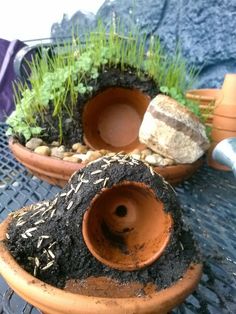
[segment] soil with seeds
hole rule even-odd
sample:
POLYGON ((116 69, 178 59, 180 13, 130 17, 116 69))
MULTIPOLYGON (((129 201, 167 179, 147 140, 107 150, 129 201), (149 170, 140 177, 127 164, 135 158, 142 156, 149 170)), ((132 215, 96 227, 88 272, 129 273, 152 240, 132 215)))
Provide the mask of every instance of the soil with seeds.
MULTIPOLYGON (((129 67, 124 70, 120 69, 119 65, 115 68, 105 68, 105 70, 101 71, 97 79, 92 79, 85 83, 89 86, 92 86, 93 90, 90 94, 79 95, 76 106, 74 106, 73 113, 73 117, 70 117, 67 111, 63 111, 62 127, 63 131, 63 145, 68 147, 73 144, 78 142, 83 143, 83 136, 82 117, 83 109, 87 101, 106 89, 112 87, 121 87, 131 89, 137 89, 148 95, 152 98, 159 93, 159 88, 154 81, 144 74, 141 76, 137 76, 137 71, 129 67)), ((43 122, 39 115, 37 118, 37 125, 45 129, 42 138, 45 142, 50 143, 55 140, 56 142, 59 137, 58 118, 53 116, 53 107, 50 103, 48 112, 45 112, 43 122)), ((23 138, 19 138, 21 143, 25 144, 23 138)))
POLYGON ((72 279, 84 279, 91 276, 96 277, 103 276, 115 279, 122 283, 126 282, 154 283, 158 289, 167 287, 182 277, 186 270, 192 262, 199 262, 200 258, 190 231, 183 226, 181 216, 181 210, 174 191, 162 177, 155 173, 145 164, 126 155, 117 154, 110 157, 104 157, 91 163, 86 167, 75 173, 65 187, 54 199, 31 206, 31 210, 16 213, 11 222, 8 230, 6 244, 14 258, 29 272, 44 281, 58 287, 64 287, 67 280, 72 279), (103 188, 109 188, 124 181, 142 182, 151 188, 157 198, 163 202, 165 211, 171 214, 174 222, 172 234, 168 245, 161 257, 148 267, 134 271, 119 271, 106 266, 93 257, 84 242, 82 232, 82 221, 84 213, 88 209, 93 198, 100 193, 103 188))

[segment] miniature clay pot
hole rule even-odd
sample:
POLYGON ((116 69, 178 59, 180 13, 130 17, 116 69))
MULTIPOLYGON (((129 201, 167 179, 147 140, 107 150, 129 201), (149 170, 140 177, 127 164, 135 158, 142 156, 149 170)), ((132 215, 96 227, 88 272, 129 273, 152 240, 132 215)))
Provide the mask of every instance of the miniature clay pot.
POLYGON ((164 211, 164 204, 156 198, 154 192, 147 186, 143 183, 125 181, 108 189, 104 189, 91 201, 91 206, 85 213, 82 227, 84 240, 91 253, 101 262, 112 268, 128 271, 129 270, 135 270, 151 264, 160 256, 168 244, 172 230, 173 222, 171 216, 164 211))
POLYGON ((150 101, 150 97, 138 90, 122 88, 109 88, 94 97, 85 104, 82 121, 83 121, 84 137, 85 143, 94 150, 104 149, 115 152, 121 152, 119 151, 129 152, 144 145, 139 142, 138 135, 140 126, 145 112, 150 101))
POLYGON ((214 107, 215 107, 215 103, 216 99, 220 96, 221 91, 218 89, 197 89, 195 90, 191 90, 187 91, 186 96, 187 99, 197 102, 199 105, 200 110, 202 114, 205 119, 205 124, 209 126, 213 125, 212 124, 214 107))
MULTIPOLYGON (((152 286, 147 295, 143 297, 136 294, 131 295, 129 294, 115 294, 111 297, 105 297, 107 291, 114 287, 115 283, 107 280, 104 282, 103 278, 91 278, 92 297, 89 291, 89 284, 85 287, 81 293, 73 293, 56 288, 39 280, 28 273, 17 263, 8 250, 4 242, 6 239, 6 233, 11 217, 10 215, 0 226, 0 272, 11 288, 20 296, 28 302, 41 310, 45 314, 115 314, 139 314, 146 313, 165 314, 184 301, 187 296, 194 291, 200 279, 202 272, 202 264, 191 264, 181 279, 171 286, 165 289, 158 291, 153 291, 152 286), (100 294, 94 287, 99 286, 99 290, 103 290, 102 296, 95 296, 100 294)), ((126 291, 130 291, 135 290, 132 283, 126 285, 126 291)), ((122 290, 122 286, 116 286, 116 290, 122 290)))
POLYGON ((212 156, 212 152, 217 143, 227 138, 236 137, 236 78, 236 74, 226 74, 225 77, 224 82, 222 86, 222 95, 217 99, 214 110, 213 117, 213 122, 212 126, 211 137, 212 141, 211 148, 208 153, 208 164, 212 167, 216 169, 225 170, 230 170, 229 168, 222 165, 213 160, 212 156))
MULTIPOLYGON (((51 184, 56 185, 62 187, 66 184, 73 173, 78 170, 84 167, 86 165, 82 163, 75 163, 61 160, 57 159, 47 156, 40 155, 31 151, 17 141, 11 138, 9 142, 9 147, 17 160, 22 164, 33 174, 39 178, 51 184)), ((171 166, 161 167, 154 167, 153 169, 158 173, 162 175, 170 184, 175 185, 187 179, 193 175, 199 168, 203 163, 203 158, 202 158, 191 164, 179 164, 171 166)))
POLYGON ((223 98, 221 102, 224 104, 231 105, 235 105, 236 101, 236 74, 234 73, 229 73, 225 75, 223 84, 221 90, 222 90, 223 98))

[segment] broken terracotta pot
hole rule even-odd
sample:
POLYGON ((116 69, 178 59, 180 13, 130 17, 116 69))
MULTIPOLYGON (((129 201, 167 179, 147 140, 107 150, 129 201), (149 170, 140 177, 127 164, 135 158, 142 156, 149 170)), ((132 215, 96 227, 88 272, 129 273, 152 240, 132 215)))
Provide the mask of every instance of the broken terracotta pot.
POLYGON ((145 112, 151 99, 148 95, 143 93, 139 90, 113 87, 115 88, 109 88, 101 92, 87 103, 84 108, 82 122, 83 120, 84 139, 85 143, 94 150, 104 149, 115 152, 121 152, 119 151, 129 152, 142 146, 138 138, 139 129, 145 112))
MULTIPOLYGON (((9 143, 9 147, 17 160, 21 163, 33 174, 39 178, 51 184, 59 186, 64 187, 67 182, 72 174, 76 171, 84 167, 86 164, 79 163, 75 163, 61 160, 57 159, 47 156, 40 155, 31 151, 14 139, 10 139, 9 143)), ((191 164, 179 164, 171 166, 161 167, 154 167, 155 171, 163 176, 167 181, 173 185, 176 185, 192 176, 199 168, 203 164, 203 160, 202 158, 191 164)))
POLYGON ((108 189, 102 190, 93 200, 90 208, 86 211, 83 221, 83 234, 86 245, 92 254, 101 262, 112 268, 128 271, 129 270, 135 270, 151 264, 160 256, 168 244, 172 230, 173 222, 171 216, 164 211, 164 205, 160 200, 156 198, 153 192, 149 187, 142 183, 125 181, 108 189))
MULTIPOLYGON (((163 290, 153 292, 149 294, 149 297, 141 297, 134 294, 133 296, 121 296, 105 297, 105 291, 109 291, 112 286, 110 282, 97 278, 96 283, 100 283, 98 288, 103 291, 103 296, 94 296, 86 295, 86 288, 83 289, 83 293, 73 293, 56 288, 43 282, 26 272, 12 257, 4 243, 6 231, 11 217, 0 225, 0 272, 11 288, 20 296, 28 302, 41 310, 45 314, 111 314, 121 314, 125 313, 130 314, 152 313, 159 314, 165 314, 178 305, 183 302, 187 295, 194 291, 200 279, 202 272, 202 264, 192 264, 181 279, 170 287, 163 290)), ((116 290, 122 290, 122 285, 116 286, 116 290)), ((92 281, 93 290, 94 288, 94 282, 92 281)))

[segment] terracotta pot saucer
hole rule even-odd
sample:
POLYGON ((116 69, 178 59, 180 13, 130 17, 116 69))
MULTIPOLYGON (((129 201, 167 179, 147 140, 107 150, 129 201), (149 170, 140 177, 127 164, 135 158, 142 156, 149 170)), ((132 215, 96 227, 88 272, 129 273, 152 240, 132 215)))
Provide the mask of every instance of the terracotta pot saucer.
MULTIPOLYGON (((196 287, 200 279, 202 272, 202 264, 194 264, 190 265, 183 277, 170 287, 159 291, 154 291, 152 285, 148 285, 141 289, 146 296, 137 295, 137 291, 140 287, 133 283, 126 288, 130 291, 128 297, 121 294, 113 295, 113 297, 107 296, 107 291, 111 287, 116 291, 123 286, 121 283, 102 278, 89 278, 84 282, 80 282, 76 289, 80 288, 80 293, 73 293, 56 288, 41 281, 29 274, 17 263, 9 252, 4 242, 6 239, 6 231, 12 216, 9 216, 0 226, 0 272, 11 288, 20 296, 33 305, 37 307, 46 314, 64 314, 68 313, 75 314, 89 314, 93 313, 112 314, 151 313, 162 314, 166 313, 181 303, 196 287), (94 289, 89 289, 92 283, 94 289), (101 289, 95 289, 99 285, 101 289), (97 284, 94 286, 94 279, 97 284), (100 284, 103 284, 102 289, 100 284)), ((73 291, 68 283, 67 289, 73 291)))
MULTIPOLYGON (((18 161, 22 164, 32 173, 36 176, 43 180, 48 182, 48 183, 62 187, 67 183, 72 174, 85 166, 85 164, 79 163, 75 163, 61 160, 50 157, 37 154, 31 151, 17 141, 11 138, 9 142, 9 146, 13 154, 18 161)), ((179 164, 171 166, 161 167, 154 167, 155 171, 163 176, 170 184, 175 185, 187 179, 192 176, 194 172, 196 172, 203 163, 203 158, 201 158, 195 162, 191 164, 179 164)))

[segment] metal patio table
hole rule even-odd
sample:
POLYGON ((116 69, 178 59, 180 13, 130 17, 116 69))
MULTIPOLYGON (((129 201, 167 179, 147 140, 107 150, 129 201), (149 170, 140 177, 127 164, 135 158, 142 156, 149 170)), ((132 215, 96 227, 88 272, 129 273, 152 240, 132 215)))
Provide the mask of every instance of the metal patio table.
MULTIPOLYGON (((221 314, 236 313, 236 180, 231 172, 225 172, 212 169, 205 163, 190 179, 179 185, 175 189, 178 195, 183 211, 184 222, 190 226, 198 243, 202 253, 204 266, 202 278, 197 290, 191 295, 186 300, 182 305, 175 309, 172 313, 177 314, 191 314, 196 313, 205 314, 221 314)), ((46 199, 51 198, 61 189, 40 180, 29 173, 27 169, 15 160, 8 148, 8 140, 5 134, 6 129, 6 125, 0 123, 0 220, 2 221, 11 212, 22 207, 46 199)), ((13 292, 0 276, 0 313, 10 314, 36 314, 41 312, 28 304, 13 292)))

